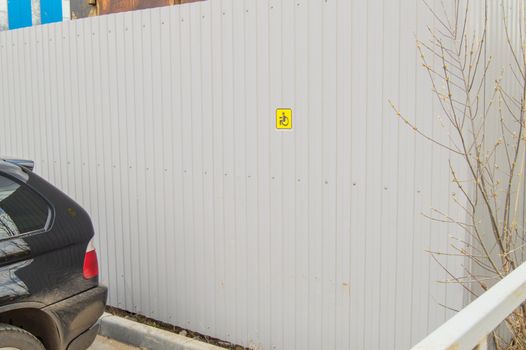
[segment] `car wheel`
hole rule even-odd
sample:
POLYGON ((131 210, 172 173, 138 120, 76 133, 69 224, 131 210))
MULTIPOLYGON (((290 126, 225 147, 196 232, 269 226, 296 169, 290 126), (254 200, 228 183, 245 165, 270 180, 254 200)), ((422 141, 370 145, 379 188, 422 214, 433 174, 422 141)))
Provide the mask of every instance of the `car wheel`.
POLYGON ((28 332, 20 328, 11 325, 5 324, 0 324, 0 350, 46 350, 42 344, 35 336, 28 332))

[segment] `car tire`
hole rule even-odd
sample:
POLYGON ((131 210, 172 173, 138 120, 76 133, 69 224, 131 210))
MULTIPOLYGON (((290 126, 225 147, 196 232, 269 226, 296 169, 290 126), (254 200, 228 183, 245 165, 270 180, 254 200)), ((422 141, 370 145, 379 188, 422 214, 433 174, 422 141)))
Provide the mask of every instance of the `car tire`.
POLYGON ((7 349, 30 350, 45 350, 43 345, 35 336, 28 332, 20 328, 7 324, 0 324, 0 349, 7 348, 7 349))

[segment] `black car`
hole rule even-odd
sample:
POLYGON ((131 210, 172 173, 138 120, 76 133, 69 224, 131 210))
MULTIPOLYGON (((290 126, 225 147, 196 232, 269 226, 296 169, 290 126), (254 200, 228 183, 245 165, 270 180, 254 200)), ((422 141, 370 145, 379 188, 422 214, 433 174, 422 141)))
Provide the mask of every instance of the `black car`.
POLYGON ((104 311, 108 290, 98 284, 98 265, 96 253, 92 243, 94 229, 88 214, 75 202, 59 190, 32 172, 32 162, 26 161, 0 159, 0 348, 11 348, 23 350, 38 350, 42 349, 57 350, 75 350, 88 348, 95 338, 99 327, 97 321, 104 311))

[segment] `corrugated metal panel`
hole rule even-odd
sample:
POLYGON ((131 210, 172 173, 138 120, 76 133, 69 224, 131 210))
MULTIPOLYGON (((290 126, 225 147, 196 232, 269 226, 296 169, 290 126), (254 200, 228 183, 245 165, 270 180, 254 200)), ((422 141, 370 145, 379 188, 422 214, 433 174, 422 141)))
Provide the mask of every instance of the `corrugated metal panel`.
POLYGON ((44 24, 57 22, 61 22, 63 19, 63 7, 62 9, 63 1, 61 0, 40 0, 39 13, 40 11, 41 23, 44 24))
POLYGON ((424 249, 446 249, 452 227, 431 223, 419 213, 430 213, 432 207, 448 210, 450 185, 446 153, 421 139, 396 120, 387 100, 399 101, 402 109, 415 118, 423 130, 448 140, 435 116, 438 112, 425 73, 419 70, 414 38, 425 34, 425 26, 434 20, 420 0, 267 0, 216 0, 187 5, 138 11, 0 33, 0 153, 35 159, 37 171, 78 200, 90 212, 96 227, 102 280, 110 286, 109 304, 230 341, 265 349, 406 349, 451 315, 438 304, 461 305, 463 292, 435 282, 446 277, 444 271, 431 261, 424 249), (275 131, 274 109, 280 107, 293 108, 294 130, 275 131))

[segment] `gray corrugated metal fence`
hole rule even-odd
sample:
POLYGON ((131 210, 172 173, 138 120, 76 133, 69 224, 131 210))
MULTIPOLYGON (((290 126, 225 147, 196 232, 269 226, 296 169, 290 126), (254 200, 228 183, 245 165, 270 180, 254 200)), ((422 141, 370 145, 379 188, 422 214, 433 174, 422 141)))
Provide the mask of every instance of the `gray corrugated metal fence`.
MULTIPOLYGON (((464 296, 458 288, 435 282, 447 276, 430 258, 425 249, 445 250, 454 227, 432 223, 419 213, 430 213, 432 207, 448 211, 451 185, 447 163, 448 154, 415 135, 396 120, 387 100, 392 99, 427 132, 445 140, 425 73, 418 69, 415 35, 421 36, 434 20, 420 0, 214 0, 196 4, 126 13, 0 33, 0 153, 35 159, 37 171, 85 205, 94 220, 103 279, 109 286, 112 305, 233 342, 266 349, 406 349, 452 314, 439 304, 460 308, 464 296), (290 131, 276 131, 274 114, 277 107, 293 108, 294 128, 290 131)), ((458 269, 457 261, 443 259, 447 267, 458 269)))

